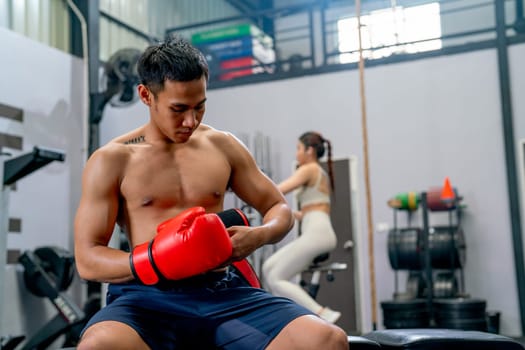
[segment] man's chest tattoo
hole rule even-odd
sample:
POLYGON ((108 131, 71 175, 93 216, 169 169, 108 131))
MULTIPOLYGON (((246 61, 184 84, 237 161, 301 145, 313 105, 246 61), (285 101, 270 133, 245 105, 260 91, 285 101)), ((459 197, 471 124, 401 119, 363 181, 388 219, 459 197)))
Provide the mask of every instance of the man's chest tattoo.
POLYGON ((125 144, 136 144, 145 142, 145 136, 143 135, 139 135, 141 136, 138 136, 129 140, 125 141, 125 144))

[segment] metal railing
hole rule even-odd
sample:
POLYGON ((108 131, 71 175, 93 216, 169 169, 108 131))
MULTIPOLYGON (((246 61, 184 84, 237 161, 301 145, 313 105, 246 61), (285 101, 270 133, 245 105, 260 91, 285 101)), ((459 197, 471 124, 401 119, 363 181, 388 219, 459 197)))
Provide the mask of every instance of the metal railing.
MULTIPOLYGON (((341 43, 346 33, 353 30, 355 35, 357 28, 341 29, 340 24, 345 20, 350 20, 356 16, 353 2, 323 0, 304 4, 270 9, 165 29, 165 36, 180 35, 189 39, 206 54, 210 65, 210 89, 289 78, 304 75, 318 74, 345 69, 355 69, 358 65, 348 57, 356 56, 359 51, 355 44, 349 49, 343 49, 341 43)), ((505 1, 505 27, 509 44, 525 42, 525 27, 523 0, 443 0, 437 1, 397 0, 394 7, 380 8, 381 1, 364 2, 361 16, 372 21, 374 16, 401 22, 406 25, 409 12, 426 5, 438 4, 437 18, 432 19, 439 26, 437 34, 410 40, 382 41, 376 38, 386 33, 399 39, 402 35, 399 24, 392 25, 382 32, 376 29, 382 25, 361 22, 370 44, 366 47, 366 65, 376 65, 496 47, 496 26, 495 1, 505 1), (419 50, 413 48, 434 42, 436 48, 419 50)), ((418 31, 417 26, 407 30, 411 35, 418 31)), ((104 19, 120 22, 104 13, 104 19)), ((141 36, 144 40, 153 38, 144 32, 141 36)), ((140 33, 126 25, 135 35, 140 33)))
MULTIPOLYGON (((308 74, 315 74, 341 69, 351 69, 356 66, 347 57, 357 56, 358 52, 356 45, 346 49, 342 48, 341 42, 345 32, 338 27, 342 21, 355 18, 354 1, 326 0, 317 0, 291 6, 268 9, 166 29, 164 35, 178 34, 190 38, 198 32, 219 31, 224 28, 242 24, 247 24, 260 29, 271 41, 271 47, 260 44, 257 55, 245 40, 241 45, 245 45, 236 55, 232 53, 226 60, 216 56, 218 52, 211 50, 206 52, 212 69, 211 88, 278 79, 308 74), (260 59, 261 52, 272 58, 264 60, 260 59), (231 61, 240 58, 245 60, 231 61)), ((370 30, 373 25, 364 23, 361 28, 368 32, 370 44, 366 49, 367 65, 376 65, 404 60, 410 60, 439 55, 496 47, 496 20, 495 7, 496 1, 504 3, 506 36, 509 44, 525 41, 524 0, 401 0, 389 1, 371 0, 362 2, 362 17, 379 15, 394 21, 404 21, 401 15, 404 11, 435 3, 439 6, 438 19, 441 31, 436 35, 405 41, 382 41, 377 39, 378 33, 370 30), (440 47, 430 51, 412 52, 406 50, 417 45, 423 45, 439 41, 440 47)), ((100 35, 101 59, 105 60, 116 47, 134 45, 141 50, 150 42, 161 38, 134 27, 132 22, 100 10, 100 35), (115 26, 126 34, 115 35, 115 26)), ((3 5, 5 25, 12 30, 32 27, 23 24, 35 22, 26 14, 16 12, 12 0, 3 5)), ((59 18, 66 18, 65 4, 53 7, 59 18)), ((390 36, 400 37, 398 22, 390 28, 390 36)), ((53 39, 41 38, 53 46, 53 39)), ((198 19, 198 12, 190 15, 198 19)), ((205 52, 206 45, 200 45, 205 52)), ((51 21, 43 17, 42 21, 51 21)), ((33 6, 28 2, 25 6, 33 6)), ((46 23, 38 23, 45 27, 46 23)))

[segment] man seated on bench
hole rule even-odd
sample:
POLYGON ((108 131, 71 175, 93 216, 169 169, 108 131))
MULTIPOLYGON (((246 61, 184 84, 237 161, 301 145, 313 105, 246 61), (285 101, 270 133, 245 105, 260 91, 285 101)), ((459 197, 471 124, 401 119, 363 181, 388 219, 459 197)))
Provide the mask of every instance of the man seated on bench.
POLYGON ((345 332, 288 299, 277 297, 259 288, 252 288, 228 266, 231 262, 242 260, 261 246, 280 241, 293 226, 293 216, 283 196, 272 181, 261 172, 251 154, 232 134, 217 130, 201 123, 205 112, 208 66, 202 54, 183 39, 175 37, 147 48, 138 61, 139 80, 138 95, 149 110, 149 122, 111 141, 93 153, 87 163, 83 173, 82 194, 75 220, 75 259, 80 276, 88 281, 109 282, 107 304, 88 323, 81 337, 78 349, 311 349, 349 349, 345 332), (240 226, 225 227, 216 213, 223 211, 224 196, 228 188, 263 216, 262 224, 256 227, 240 226), (132 253, 107 247, 116 223, 127 233, 132 253))

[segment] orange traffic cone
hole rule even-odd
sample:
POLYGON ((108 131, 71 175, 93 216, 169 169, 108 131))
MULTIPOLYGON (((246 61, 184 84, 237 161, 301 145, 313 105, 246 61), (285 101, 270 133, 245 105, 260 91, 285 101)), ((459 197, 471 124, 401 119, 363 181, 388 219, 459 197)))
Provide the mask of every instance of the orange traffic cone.
POLYGON ((440 197, 442 201, 452 201, 454 200, 456 195, 455 194, 450 182, 449 177, 446 177, 445 180, 444 185, 441 192, 441 196, 440 197))

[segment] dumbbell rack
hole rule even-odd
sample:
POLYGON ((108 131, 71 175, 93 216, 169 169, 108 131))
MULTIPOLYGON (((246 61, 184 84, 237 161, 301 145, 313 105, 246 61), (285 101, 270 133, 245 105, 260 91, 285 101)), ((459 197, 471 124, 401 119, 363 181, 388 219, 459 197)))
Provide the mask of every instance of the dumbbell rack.
MULTIPOLYGON (((435 205, 436 193, 430 192, 432 196, 430 209, 427 192, 417 193, 418 203, 412 202, 412 206, 402 206, 398 207, 392 206, 394 214, 394 223, 389 240, 393 238, 395 248, 389 251, 391 263, 395 273, 395 292, 393 301, 385 301, 381 303, 385 314, 385 327, 387 323, 393 328, 404 325, 409 321, 404 320, 405 316, 411 314, 413 319, 409 325, 424 328, 432 326, 434 302, 436 296, 435 284, 434 275, 435 269, 448 270, 455 283, 456 268, 461 265, 461 256, 459 256, 456 232, 460 233, 461 209, 458 202, 461 198, 456 196, 453 202, 435 205), (448 255, 440 254, 439 236, 434 236, 431 242, 430 234, 438 234, 438 227, 432 227, 429 223, 430 212, 448 213, 448 225, 444 228, 449 230, 449 239, 453 249, 444 252, 450 255, 451 262, 447 261, 448 255), (398 270, 405 269, 418 271, 415 276, 417 285, 416 292, 399 293, 398 270), (404 229, 399 229, 397 217, 399 211, 407 211, 408 220, 408 227, 404 229), (412 227, 411 220, 419 206, 421 209, 422 228, 412 227), (420 291, 420 284, 426 288, 424 299, 420 291), (401 235, 402 230, 408 230, 407 235, 401 235), (407 246, 411 248, 408 252, 402 252, 407 246), (455 262, 457 253, 460 260, 455 262)), ((464 285, 463 280, 463 272, 460 267, 461 281, 461 293, 464 285)), ((407 279, 407 289, 409 284, 407 279)))
MULTIPOLYGON (((452 272, 456 269, 456 265, 462 261, 455 261, 461 257, 456 258, 457 240, 456 234, 460 231, 461 213, 460 206, 451 202, 450 207, 432 208, 428 208, 427 192, 423 192, 419 194, 423 226, 421 229, 413 228, 410 224, 406 229, 420 230, 421 233, 419 237, 422 241, 420 247, 423 254, 418 256, 418 262, 421 269, 426 277, 430 276, 434 269, 444 269, 452 272), (450 237, 450 241, 453 246, 452 252, 450 255, 450 263, 444 264, 451 267, 435 268, 432 267, 431 244, 429 238, 432 233, 434 228, 429 224, 429 218, 430 212, 446 212, 448 215, 448 226, 445 227, 449 231, 450 237)), ((397 222, 397 214, 400 209, 394 208, 393 231, 396 235, 397 240, 397 233, 400 229, 397 222)), ((395 293, 399 292, 397 270, 406 268, 407 267, 392 266, 396 272, 395 285, 395 293)), ((410 219, 414 213, 413 211, 407 211, 408 221, 410 223, 410 219)), ((394 258, 397 262, 398 256, 397 248, 393 250, 394 258)), ((463 280, 461 277, 461 286, 463 286, 463 280)), ((396 241, 396 248, 399 241, 396 241)), ((443 264, 443 260, 439 261, 443 264)))
MULTIPOLYGON (((423 254, 423 267, 425 284, 427 288, 427 305, 432 315, 433 309, 434 288, 433 271, 430 250, 429 237, 430 233, 429 214, 431 211, 428 206, 428 201, 427 192, 422 192, 420 197, 421 199, 421 203, 423 226, 422 244, 423 254)), ((452 246, 450 270, 454 275, 455 271, 455 260, 457 248, 456 239, 456 234, 460 228, 461 216, 461 207, 459 203, 460 198, 456 196, 453 203, 450 203, 450 208, 439 211, 448 213, 448 226, 450 231, 452 246), (453 224, 454 220, 454 213, 456 221, 455 225, 453 224)), ((464 276, 462 267, 459 268, 460 278, 460 295, 464 295, 464 276)))
MULTIPOLYGON (((422 213, 423 229, 422 239, 423 259, 423 280, 425 281, 425 285, 427 289, 426 297, 427 307, 430 315, 433 315, 434 282, 430 248, 429 239, 430 230, 429 219, 429 213, 427 192, 422 192, 420 196, 421 202, 422 213)), ((451 223, 449 219, 449 228, 452 223, 451 223)), ((454 237, 452 237, 452 242, 454 242, 454 237)))

